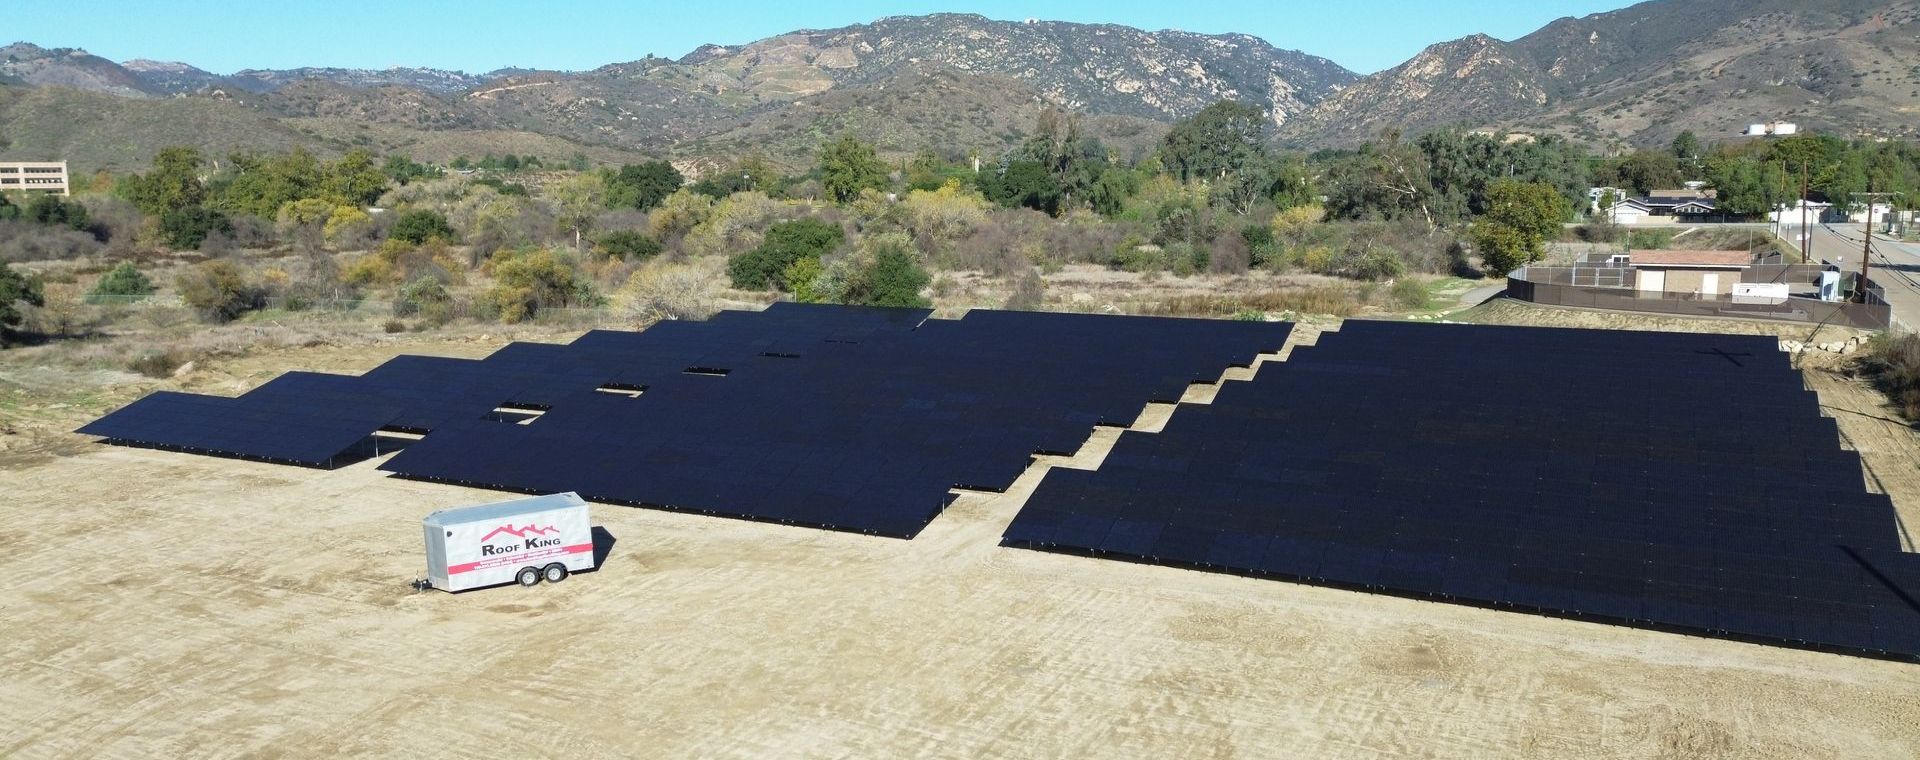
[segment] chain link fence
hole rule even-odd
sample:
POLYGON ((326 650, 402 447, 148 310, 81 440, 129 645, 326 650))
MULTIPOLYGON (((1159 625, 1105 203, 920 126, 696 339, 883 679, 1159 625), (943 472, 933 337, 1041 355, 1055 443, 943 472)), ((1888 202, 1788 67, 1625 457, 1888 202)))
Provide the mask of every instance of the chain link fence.
MULTIPOLYGON (((1687 316, 1752 318, 1839 325, 1874 330, 1888 329, 1892 322, 1891 310, 1877 284, 1867 283, 1862 303, 1825 301, 1810 297, 1762 298, 1709 294, 1642 291, 1600 282, 1611 278, 1584 271, 1587 267, 1527 267, 1510 273, 1507 293, 1514 298, 1542 304, 1687 316)), ((1808 265, 1774 265, 1750 269, 1742 281, 1799 283, 1820 268, 1808 265)))

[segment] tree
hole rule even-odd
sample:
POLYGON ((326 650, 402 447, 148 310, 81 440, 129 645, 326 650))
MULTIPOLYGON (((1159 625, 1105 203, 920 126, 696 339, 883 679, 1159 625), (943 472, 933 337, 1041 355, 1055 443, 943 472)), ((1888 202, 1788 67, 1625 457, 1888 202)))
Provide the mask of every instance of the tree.
POLYGON ((1126 201, 1141 190, 1142 178, 1139 172, 1121 167, 1109 167, 1089 189, 1086 197, 1093 210, 1102 215, 1110 217, 1117 216, 1125 210, 1126 201))
POLYGON ((614 208, 627 208, 646 210, 656 207, 668 196, 684 184, 684 176, 667 161, 654 161, 635 165, 627 165, 604 176, 607 206, 614 208))
POLYGON ((559 206, 560 213, 559 222, 562 228, 573 231, 576 248, 581 246, 584 233, 592 224, 600 211, 606 207, 607 188, 603 177, 597 174, 581 173, 557 182, 548 189, 548 194, 559 206))
POLYGON ((1025 207, 1055 215, 1059 213, 1063 193, 1061 188, 1044 165, 1034 161, 1021 160, 1011 162, 999 171, 982 179, 982 192, 988 199, 1006 207, 1025 207))
POLYGON ((1252 162, 1264 157, 1265 115, 1259 108, 1234 101, 1219 101, 1207 107, 1193 117, 1175 124, 1164 139, 1161 153, 1165 164, 1182 182, 1194 179, 1217 180, 1247 169, 1252 162))
POLYGON ((592 305, 597 299, 589 282, 567 257, 546 249, 537 249, 529 251, 497 253, 490 263, 496 284, 483 295, 483 301, 494 307, 503 321, 511 323, 520 322, 537 314, 542 309, 575 307, 592 305))
POLYGON ((1545 243, 1571 215, 1570 203, 1555 187, 1544 183, 1525 183, 1501 178, 1489 184, 1489 210, 1474 224, 1472 234, 1483 260, 1483 268, 1489 275, 1503 275, 1544 255, 1545 243))
POLYGON ((40 224, 52 226, 64 226, 77 231, 84 231, 88 229, 90 222, 88 211, 85 206, 78 202, 64 200, 59 196, 51 194, 41 194, 34 197, 28 204, 23 215, 25 219, 40 224))
POLYGON ((608 258, 630 261, 641 261, 652 258, 662 252, 663 246, 657 241, 636 230, 616 230, 602 235, 595 243, 595 252, 608 258))
POLYGON ((163 212, 160 217, 160 228, 163 239, 174 250, 198 249, 210 234, 230 235, 233 231, 232 223, 224 213, 199 206, 192 206, 163 212))
POLYGON ((90 292, 90 296, 133 297, 150 295, 156 290, 150 279, 136 268, 132 262, 122 262, 100 278, 90 292))
MULTIPOLYGON (((1791 196, 1785 189, 1788 184, 1777 163, 1762 161, 1751 155, 1741 156, 1716 156, 1706 162, 1704 178, 1716 192, 1716 207, 1722 211, 1734 214, 1759 214, 1767 212, 1791 196)), ((1797 178, 1791 185, 1797 191, 1797 178)))
POLYGON ((1323 185, 1327 195, 1326 209, 1329 216, 1335 219, 1392 221, 1417 215, 1432 230, 1437 222, 1431 207, 1436 195, 1431 183, 1431 171, 1425 156, 1418 148, 1400 141, 1398 131, 1388 130, 1379 142, 1364 144, 1356 154, 1329 165, 1323 185))
POLYGON ((322 184, 327 171, 318 159, 301 147, 287 153, 267 156, 237 152, 229 156, 229 170, 219 176, 210 192, 210 204, 223 211, 265 218, 273 217, 288 204, 307 199, 317 199, 323 195, 322 184))
POLYGON ((847 203, 858 197, 862 190, 885 188, 887 180, 887 166, 879 160, 875 147, 860 141, 850 134, 846 134, 822 147, 818 168, 822 185, 830 199, 838 203, 847 203))
POLYGON ((1671 152, 1679 165, 1690 170, 1697 170, 1703 149, 1701 142, 1692 130, 1684 130, 1676 136, 1669 146, 1671 152))
POLYGON ((1614 172, 1618 183, 1631 188, 1637 193, 1644 196, 1658 189, 1678 187, 1682 182, 1678 163, 1670 152, 1650 150, 1640 150, 1624 158, 1616 165, 1614 172))
POLYGON ((206 189, 201 177, 204 159, 198 150, 188 147, 171 147, 160 150, 155 156, 152 169, 146 175, 131 175, 117 188, 122 196, 133 203, 149 216, 159 216, 168 212, 201 205, 206 200, 206 189))
POLYGON ((457 240, 457 235, 445 217, 436 211, 428 210, 414 210, 401 213, 389 231, 389 239, 398 240, 417 245, 435 238, 450 242, 457 240))
POLYGON ((404 186, 417 179, 441 177, 444 173, 437 167, 417 163, 402 155, 390 155, 382 165, 381 172, 396 185, 404 186))
POLYGON ((789 289, 783 274, 797 261, 804 258, 819 258, 839 247, 844 240, 844 234, 840 227, 813 219, 799 219, 774 225, 767 232, 760 246, 731 260, 728 265, 728 275, 734 287, 747 290, 761 290, 769 288, 789 289))
POLYGON ((376 164, 371 154, 363 150, 356 149, 349 152, 339 160, 326 168, 322 189, 327 198, 343 205, 361 207, 373 205, 385 191, 387 186, 387 177, 376 164))
POLYGON ((45 306, 43 286, 37 278, 24 276, 12 269, 5 262, 0 262, 0 345, 11 343, 17 336, 15 330, 22 324, 24 317, 18 306, 23 303, 35 307, 45 306))

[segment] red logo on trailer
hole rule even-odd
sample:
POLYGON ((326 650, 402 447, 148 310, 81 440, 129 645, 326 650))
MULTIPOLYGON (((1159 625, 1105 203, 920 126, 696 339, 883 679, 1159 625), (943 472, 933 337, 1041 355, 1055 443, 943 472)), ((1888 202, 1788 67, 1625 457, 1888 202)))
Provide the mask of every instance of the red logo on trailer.
POLYGON ((523 526, 517 528, 509 524, 495 529, 481 539, 482 543, 490 541, 497 536, 504 533, 517 538, 526 538, 529 534, 536 535, 545 535, 560 532, 553 526, 538 527, 531 524, 523 526))

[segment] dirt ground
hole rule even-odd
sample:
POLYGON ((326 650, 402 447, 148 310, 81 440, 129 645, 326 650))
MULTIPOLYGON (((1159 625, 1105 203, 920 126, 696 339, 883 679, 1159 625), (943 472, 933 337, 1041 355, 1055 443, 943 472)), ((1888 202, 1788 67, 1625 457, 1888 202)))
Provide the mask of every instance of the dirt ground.
MULTIPOLYGON (((1007 494, 966 494, 914 541, 903 541, 640 509, 595 507, 595 521, 618 539, 603 570, 558 584, 450 595, 407 588, 423 569, 418 520, 429 510, 499 499, 498 493, 386 478, 368 461, 330 472, 84 443, 75 437, 61 449, 0 463, 0 660, 0 755, 12 757, 298 756, 335 755, 646 757, 1910 757, 1920 756, 1920 667, 1159 567, 1000 548, 996 539, 1044 471, 1035 467, 1007 494)), ((1906 516, 1920 514, 1920 440, 1837 366, 1809 366, 1809 381, 1906 516)), ((436 348, 380 345, 295 350, 221 362, 164 385, 239 390, 287 368, 362 371, 396 352, 436 348)), ((1117 433, 1100 431, 1078 458, 1047 463, 1092 467, 1117 433)), ((35 431, 83 413, 83 405, 35 411, 35 431)), ((492 343, 460 340, 437 347, 445 355, 483 354, 492 343)), ((1136 426, 1153 430, 1172 409, 1157 405, 1136 426)))

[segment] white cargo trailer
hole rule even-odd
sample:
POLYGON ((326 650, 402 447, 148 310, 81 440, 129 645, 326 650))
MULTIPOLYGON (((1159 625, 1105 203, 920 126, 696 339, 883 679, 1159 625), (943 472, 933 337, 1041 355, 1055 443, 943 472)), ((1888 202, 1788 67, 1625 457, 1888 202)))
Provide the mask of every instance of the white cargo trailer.
POLYGON ((423 522, 428 564, 428 583, 434 588, 453 592, 514 582, 527 586, 564 580, 571 572, 592 569, 595 562, 588 505, 575 493, 570 492, 512 501, 438 511, 427 516, 423 522))

